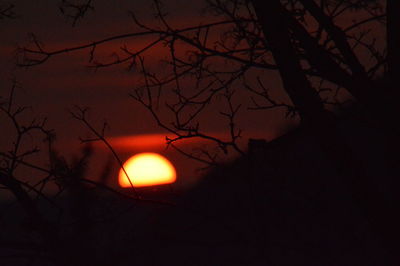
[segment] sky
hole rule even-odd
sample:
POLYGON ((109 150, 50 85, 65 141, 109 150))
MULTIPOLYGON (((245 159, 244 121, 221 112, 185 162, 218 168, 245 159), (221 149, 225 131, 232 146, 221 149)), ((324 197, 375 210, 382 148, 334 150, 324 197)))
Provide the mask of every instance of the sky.
MULTIPOLYGON (((27 68, 16 67, 16 63, 20 57, 16 56, 17 48, 31 46, 30 37, 33 33, 44 48, 50 51, 85 44, 113 36, 139 31, 128 12, 134 12, 143 23, 158 26, 150 1, 141 0, 129 1, 118 1, 94 0, 94 10, 89 12, 74 27, 71 20, 62 15, 59 8, 62 1, 44 0, 33 1, 21 0, 15 2, 16 19, 0 21, 0 32, 2 39, 0 46, 0 96, 7 98, 12 84, 11 79, 16 79, 19 85, 15 93, 15 101, 16 105, 32 107, 25 114, 25 119, 46 118, 47 127, 53 129, 57 136, 55 146, 62 155, 68 158, 76 156, 82 146, 79 137, 91 137, 89 129, 71 117, 70 111, 76 106, 89 108, 88 118, 95 128, 101 129, 103 123, 107 122, 106 136, 123 161, 138 152, 159 152, 171 159, 177 168, 178 176, 186 178, 196 176, 196 169, 202 166, 170 148, 166 149, 165 138, 168 133, 160 127, 147 109, 128 95, 139 85, 139 74, 137 68, 128 69, 126 64, 103 68, 95 70, 89 67, 90 49, 62 54, 51 58, 43 64, 27 68)), ((239 142, 242 149, 246 150, 248 138, 273 139, 292 127, 298 121, 285 118, 284 109, 258 112, 246 110, 252 104, 251 99, 243 88, 236 86, 236 93, 233 98, 233 104, 241 106, 236 125, 242 130, 242 137, 239 142)), ((191 1, 189 6, 185 0, 170 0, 165 2, 164 10, 168 12, 167 21, 176 29, 208 23, 220 19, 203 12, 205 5, 205 0, 191 1)), ((227 106, 221 97, 215 97, 214 101, 207 106, 199 120, 202 131, 222 139, 228 136, 229 121, 219 114, 227 111, 227 106)), ((136 48, 143 47, 155 38, 151 36, 145 38, 125 39, 112 42, 96 47, 95 60, 111 61, 115 53, 121 54, 120 47, 136 48)), ((163 74, 166 70, 162 60, 168 59, 168 47, 159 44, 144 54, 146 65, 156 73, 163 74)), ((253 71, 249 78, 255 80, 255 75, 261 75, 268 85, 274 98, 288 102, 287 96, 283 95, 279 77, 275 71, 261 72, 253 71)), ((205 147, 210 150, 210 143, 199 139, 180 141, 179 147, 189 153, 199 147, 205 147)), ((102 170, 96 166, 107 160, 110 152, 102 143, 96 143, 95 148, 99 157, 93 167, 92 173, 102 170)), ((5 124, 8 137, 0 140, 0 147, 8 147, 12 144, 14 131, 5 124)), ((168 125, 173 119, 173 115, 162 104, 160 108, 160 116, 168 125)), ((171 102, 171 87, 162 92, 166 101, 171 102)), ((193 80, 189 80, 184 83, 185 88, 189 90, 193 88, 193 80)), ((220 32, 213 32, 210 38, 218 41, 220 32)), ((345 17, 340 23, 349 23, 356 18, 345 17)), ((186 53, 185 47, 180 47, 178 53, 186 53)), ((238 155, 230 152, 226 158, 232 158, 238 155)))
MULTIPOLYGON (((33 107, 26 113, 27 120, 31 117, 47 118, 46 126, 55 130, 57 137, 55 145, 59 151, 67 157, 73 156, 80 147, 79 137, 90 137, 88 129, 73 118, 69 112, 76 105, 90 108, 89 119, 96 128, 100 128, 105 120, 109 126, 106 135, 123 160, 138 152, 157 151, 167 156, 177 166, 178 176, 194 176, 197 168, 202 166, 170 149, 166 151, 165 140, 166 132, 160 128, 147 110, 129 96, 136 84, 137 72, 128 69, 124 66, 109 67, 95 71, 89 68, 89 49, 57 56, 40 65, 27 68, 17 67, 15 54, 18 47, 29 45, 29 34, 34 34, 46 49, 51 50, 74 46, 120 34, 136 31, 128 12, 133 10, 144 23, 154 24, 153 12, 148 1, 141 0, 133 1, 112 1, 98 0, 94 1, 95 9, 72 27, 72 21, 65 18, 59 10, 60 1, 45 0, 35 1, 15 1, 16 19, 1 21, 0 28, 2 39, 0 46, 0 85, 3 97, 7 94, 11 85, 11 79, 15 78, 20 86, 16 91, 15 97, 17 105, 33 107), (141 142, 141 137, 150 134, 157 144, 139 145, 131 144, 141 142), (129 140, 122 146, 121 140, 129 140)), ((239 118, 244 134, 240 144, 245 148, 248 137, 254 137, 270 139, 280 134, 285 124, 282 113, 270 112, 257 114, 244 114, 239 118)), ((204 16, 201 11, 204 6, 204 0, 191 1, 189 6, 184 0, 168 1, 165 7, 168 12, 169 23, 178 28, 208 22, 213 18, 204 16)), ((216 109, 221 106, 218 102, 216 106, 210 107, 202 118, 203 127, 205 131, 216 136, 226 136, 227 121, 220 118, 216 109)), ((112 42, 96 50, 96 57, 107 61, 123 45, 130 47, 144 46, 151 38, 112 42)), ((145 55, 145 60, 156 71, 163 71, 159 61, 166 56, 163 47, 156 47, 145 55)), ((179 146, 189 152, 195 147, 207 145, 203 140, 184 141, 179 146)), ((109 151, 101 144, 95 144, 102 161, 108 156, 109 151)), ((8 134, 11 138, 13 133, 10 129, 8 134)), ((237 103, 241 102, 240 95, 237 103)), ((164 118, 169 118, 167 113, 164 118)))
MULTIPOLYGON (((34 33, 43 44, 50 50, 82 44, 111 36, 136 31, 126 11, 132 10, 142 17, 147 23, 153 23, 147 0, 122 1, 95 0, 95 11, 90 13, 74 27, 60 13, 58 9, 60 1, 48 0, 15 0, 17 19, 0 22, 0 63, 0 95, 6 98, 13 78, 17 80, 19 85, 15 97, 16 105, 31 106, 24 117, 27 121, 33 117, 47 118, 47 126, 54 129, 57 135, 56 149, 69 160, 73 160, 83 147, 78 137, 91 137, 89 130, 83 125, 72 118, 69 111, 76 105, 90 108, 89 119, 98 130, 106 120, 109 125, 105 135, 123 162, 138 152, 157 152, 166 156, 176 167, 178 178, 177 184, 185 187, 195 184, 199 179, 199 173, 196 169, 203 166, 171 149, 166 150, 165 141, 166 132, 160 128, 147 110, 128 96, 137 85, 137 72, 118 66, 93 71, 87 67, 89 56, 88 50, 64 54, 53 58, 41 65, 29 68, 20 68, 15 66, 15 51, 18 46, 23 46, 29 43, 29 34, 34 33)), ((248 137, 271 139, 281 134, 296 121, 285 119, 283 112, 244 112, 239 118, 240 124, 244 132, 240 143, 245 150, 248 137)), ((196 25, 201 21, 208 21, 212 18, 199 15, 199 10, 203 3, 201 0, 191 1, 189 6, 187 0, 167 0, 170 20, 177 27, 196 25)), ((95 155, 89 166, 88 178, 98 180, 109 161, 113 161, 113 166, 108 184, 116 188, 119 168, 107 147, 102 143, 94 143, 95 155)), ((206 110, 201 121, 206 131, 216 137, 224 138, 227 133, 227 122, 217 114, 226 107, 221 101, 217 101, 206 110)), ((122 45, 135 46, 145 44, 148 40, 139 39, 116 42, 104 47, 100 47, 96 54, 98 58, 108 59, 122 45)), ((164 56, 162 48, 158 47, 146 54, 146 60, 155 71, 163 71, 162 64, 157 64, 164 56)), ((12 144, 14 134, 10 126, 1 127, 3 135, 0 139, 0 150, 7 150, 12 144)), ((207 142, 199 140, 187 140, 179 143, 178 147, 190 151, 196 147, 209 147, 207 142)), ((243 104, 244 108, 250 103, 243 92, 239 92, 235 99, 235 104, 243 104)), ((269 86, 280 88, 279 80, 274 74, 265 77, 269 82, 269 86)), ((300 143, 298 158, 302 158, 303 151, 308 149, 307 143, 300 143)), ((34 136, 26 141, 28 145, 42 141, 34 136)), ((360 136, 364 136, 363 132, 356 132, 353 137, 361 143, 360 136)), ((368 154, 369 146, 363 145, 359 152, 368 154)), ((238 212, 236 202, 230 202, 234 208, 235 218, 238 212)), ((30 174, 23 173, 21 181, 31 178, 30 174)), ((371 164, 366 171, 371 175, 375 173, 369 170, 375 166, 371 164)), ((171 114, 163 113, 162 118, 168 118, 171 114)), ((205 198, 210 201, 210 194, 206 193, 205 198)), ((304 218, 304 213, 299 211, 299 217, 304 218)), ((44 158, 31 158, 33 162, 44 158)), ((290 163, 296 165, 298 161, 294 160, 290 163)), ((237 198, 242 203, 242 195, 237 198)), ((0 126, 4 122, 0 117, 0 126)), ((244 210, 249 211, 246 204, 244 210)), ((292 199, 301 205, 297 199, 292 199)), ((191 86, 190 82, 184 86, 191 86)))

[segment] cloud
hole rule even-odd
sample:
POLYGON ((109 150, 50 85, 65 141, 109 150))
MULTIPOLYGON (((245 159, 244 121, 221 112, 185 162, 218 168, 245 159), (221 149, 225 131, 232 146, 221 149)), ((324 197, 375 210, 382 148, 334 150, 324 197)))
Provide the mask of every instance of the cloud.
MULTIPOLYGON (((140 134, 120 136, 111 137, 107 139, 111 146, 118 150, 143 150, 166 149, 166 137, 173 138, 174 135, 167 133, 154 133, 152 134, 140 134)), ((274 138, 278 135, 282 134, 282 132, 273 132, 269 129, 268 132, 256 130, 252 130, 248 132, 248 136, 239 140, 240 145, 247 145, 248 138, 249 136, 253 138, 266 138, 266 140, 270 140, 274 138)), ((192 137, 194 138, 189 138, 180 140, 174 143, 174 145, 187 147, 196 144, 208 144, 212 143, 211 141, 206 139, 197 137, 192 137)), ((218 138, 222 140, 229 140, 229 132, 216 132, 208 132, 208 135, 218 138)), ((106 147, 99 143, 98 143, 99 147, 106 147)))
MULTIPOLYGON (((172 138, 175 137, 171 134, 163 133, 165 134, 159 133, 155 133, 153 134, 143 134, 122 136, 112 137, 108 138, 109 143, 115 148, 119 150, 141 150, 152 149, 150 150, 159 149, 166 149, 166 137, 172 138)), ((175 145, 188 145, 193 144, 204 143, 208 141, 200 138, 189 138, 187 139, 181 140, 175 143, 175 145)), ((214 134, 213 135, 217 136, 222 134, 214 134)))
POLYGON ((108 140, 113 147, 115 148, 124 150, 125 149, 140 149, 153 148, 151 149, 165 147, 166 141, 166 134, 143 134, 141 135, 122 136, 116 137, 112 137, 108 140))

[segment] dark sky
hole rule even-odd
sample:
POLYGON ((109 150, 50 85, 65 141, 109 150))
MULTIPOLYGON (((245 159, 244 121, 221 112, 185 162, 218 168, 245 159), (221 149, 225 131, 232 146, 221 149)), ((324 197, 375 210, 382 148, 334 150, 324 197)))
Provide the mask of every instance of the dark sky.
MULTIPOLYGON (((178 156, 171 151, 165 151, 164 139, 166 132, 161 129, 145 108, 127 95, 137 86, 138 70, 127 70, 126 64, 95 70, 88 68, 90 49, 55 56, 41 65, 28 68, 16 67, 15 51, 17 47, 29 46, 29 34, 33 32, 47 50, 51 51, 88 43, 112 36, 138 31, 127 11, 132 11, 146 24, 157 25, 151 5, 151 1, 140 0, 132 1, 114 1, 98 0, 94 1, 94 11, 89 13, 73 27, 71 20, 67 20, 59 11, 60 1, 47 0, 33 1, 15 1, 16 19, 2 21, 0 25, 1 40, 0 47, 0 78, 1 96, 6 96, 11 85, 10 78, 15 77, 21 86, 16 93, 16 104, 32 107, 26 117, 46 117, 48 127, 55 129, 57 136, 56 146, 67 156, 75 153, 80 144, 78 137, 89 137, 87 129, 71 117, 69 110, 75 105, 90 108, 89 119, 99 129, 105 120, 110 126, 106 133, 124 159, 139 151, 156 151, 164 153, 177 164, 178 176, 181 168, 185 175, 191 175, 197 166, 182 156, 178 156), (152 143, 146 146, 142 140, 148 134, 152 134, 152 143)), ((241 143, 244 150, 249 137, 271 139, 281 134, 288 124, 294 124, 293 120, 285 119, 283 110, 255 112, 246 110, 251 104, 250 97, 246 95, 242 87, 236 87, 238 92, 233 99, 233 104, 243 104, 238 119, 238 125, 243 131, 241 143)), ((173 27, 180 28, 207 23, 220 19, 203 13, 202 10, 205 4, 203 0, 191 1, 175 0, 165 2, 165 9, 168 13, 167 19, 173 27)), ((226 111, 226 105, 217 97, 199 119, 204 132, 223 138, 228 134, 228 121, 219 115, 219 111, 226 111)), ((144 47, 153 38, 124 39, 96 47, 95 60, 109 61, 113 59, 113 53, 120 52, 120 47, 125 45, 130 48, 144 47)), ((146 62, 154 72, 163 74, 164 70, 160 60, 168 58, 168 49, 159 44, 144 55, 146 62)), ((279 78, 274 71, 261 73, 272 90, 273 96, 287 100, 280 91, 281 87, 279 78)), ((194 140, 184 142, 181 147, 190 152, 193 147, 205 144, 204 142, 194 140)), ((357 17, 342 17, 340 23, 348 24, 357 17)), ((161 112, 161 116, 168 121, 173 117, 170 113, 161 112)), ((0 146, 9 145, 10 138, 1 140, 0 146)), ((212 36, 217 40, 221 34, 217 32, 212 36)), ((191 90, 191 83, 187 82, 186 88, 191 90)), ((12 136, 12 131, 6 131, 8 135, 12 136)))
MULTIPOLYGON (((83 44, 111 36, 135 31, 134 25, 128 14, 129 10, 133 11, 146 23, 154 24, 153 12, 148 1, 110 1, 100 0, 94 1, 95 7, 94 12, 89 12, 83 20, 78 21, 76 26, 72 28, 72 21, 63 17, 58 8, 61 1, 42 0, 38 1, 15 1, 17 18, 12 20, 3 21, 0 25, 2 40, 0 48, 0 56, 2 63, 0 67, 0 85, 4 96, 11 85, 10 78, 15 77, 21 85, 16 94, 16 100, 18 104, 32 107, 31 117, 46 117, 48 127, 55 129, 57 136, 56 146, 66 155, 74 154, 79 146, 78 136, 88 136, 87 130, 77 121, 73 120, 68 111, 75 105, 91 108, 89 119, 99 128, 104 120, 111 126, 106 135, 118 140, 118 136, 131 136, 131 141, 138 142, 137 135, 150 134, 158 134, 155 141, 158 145, 153 145, 136 147, 131 143, 125 147, 116 144, 123 159, 139 151, 158 151, 168 155, 177 165, 178 170, 189 176, 198 165, 169 151, 165 152, 164 138, 165 134, 146 110, 127 95, 135 86, 136 72, 127 70, 125 65, 94 71, 88 68, 89 50, 65 54, 53 58, 41 65, 29 68, 19 68, 15 66, 15 52, 17 47, 29 45, 29 34, 34 33, 46 49, 53 50, 83 44)), ((283 113, 273 113, 245 114, 241 115, 240 122, 244 131, 242 143, 244 148, 248 136, 270 138, 277 135, 284 123, 283 113)), ((169 12, 168 21, 177 28, 200 24, 215 19, 200 14, 205 1, 191 1, 189 6, 185 0, 167 1, 165 8, 169 12)), ((221 120, 217 106, 210 108, 202 118, 205 130, 219 136, 226 134, 227 121, 221 120)), ((96 57, 105 60, 111 59, 112 53, 119 50, 122 45, 133 47, 145 45, 150 39, 127 39, 99 47, 96 51, 96 57)), ((166 56, 162 47, 157 47, 145 55, 146 62, 159 71, 158 61, 166 56)), ((194 146, 192 141, 181 146, 190 151, 194 146)), ((239 96, 237 102, 242 101, 239 96)), ((199 145, 205 144, 195 141, 199 145)))
MULTIPOLYGON (((59 1, 18 1, 16 8, 18 19, 1 24, 2 38, 1 56, 7 64, 1 66, 2 82, 7 82, 7 77, 15 75, 24 88, 25 95, 21 95, 20 101, 27 100, 29 105, 33 105, 37 113, 47 115, 52 126, 61 127, 70 123, 59 122, 66 118, 64 110, 74 104, 89 106, 95 110, 97 118, 124 117, 121 121, 129 118, 130 122, 126 123, 119 121, 112 122, 115 134, 126 133, 130 131, 141 132, 146 132, 157 129, 152 125, 137 118, 130 110, 135 110, 132 100, 126 97, 133 85, 131 77, 133 73, 126 72, 123 67, 107 69, 96 73, 87 69, 89 55, 87 50, 77 53, 73 53, 55 58, 43 65, 25 70, 13 67, 12 55, 17 45, 26 45, 28 41, 28 33, 35 33, 48 49, 55 49, 80 44, 114 35, 132 31, 131 22, 127 14, 128 10, 139 10, 140 14, 147 14, 143 1, 120 1, 95 1, 95 12, 89 13, 87 17, 75 27, 71 27, 71 22, 62 17, 58 9, 59 1)), ((120 44, 115 42, 114 47, 108 47, 100 52, 99 57, 106 57, 111 55, 114 49, 118 50, 120 44)), ((142 111, 140 117, 145 118, 142 111)))
MULTIPOLYGON (((47 49, 52 50, 79 45, 111 36, 136 31, 127 13, 131 9, 147 23, 154 23, 149 6, 149 0, 114 0, 94 0, 95 9, 74 27, 58 11, 60 0, 15 0, 17 19, 0 21, 0 96, 7 97, 11 86, 11 80, 14 76, 20 85, 16 92, 15 102, 19 105, 31 106, 24 118, 28 120, 34 117, 48 117, 47 126, 55 129, 57 136, 56 146, 60 154, 70 159, 81 147, 79 137, 89 137, 88 129, 72 118, 68 110, 77 105, 90 108, 89 118, 95 127, 100 129, 103 121, 107 121, 110 127, 105 134, 121 159, 125 160, 137 152, 158 152, 165 155, 177 168, 179 184, 184 186, 191 185, 198 179, 195 169, 200 165, 170 149, 165 151, 164 139, 166 132, 160 129, 147 110, 127 95, 137 86, 137 72, 127 70, 124 65, 94 71, 88 68, 89 49, 53 57, 42 65, 24 69, 15 66, 15 51, 18 46, 28 45, 28 33, 34 33, 47 49)), ((241 190, 237 197, 235 189, 231 189, 230 184, 242 186, 242 179, 233 179, 225 191, 229 194, 220 193, 220 187, 213 186, 203 192, 199 202, 220 216, 231 215, 229 220, 235 227, 244 224, 240 229, 253 231, 253 222, 250 227, 247 218, 253 216, 237 214, 253 212, 247 200, 254 200, 256 193, 270 191, 274 204, 258 214, 268 213, 268 232, 283 244, 288 235, 293 234, 296 246, 294 250, 298 250, 298 236, 304 237, 298 229, 304 226, 305 238, 318 239, 318 245, 334 250, 336 238, 345 239, 338 246, 339 253, 329 252, 335 260, 343 258, 340 248, 344 247, 351 258, 356 258, 355 254, 380 254, 379 243, 368 236, 359 237, 367 228, 364 216, 348 204, 342 189, 336 190, 337 182, 335 171, 325 173, 330 166, 318 163, 326 160, 310 149, 309 142, 300 141, 298 147, 284 152, 293 159, 282 167, 282 173, 295 173, 298 168, 301 179, 314 184, 306 187, 293 185, 293 193, 286 178, 277 191, 265 190, 266 181, 261 188, 241 190), (327 175, 329 189, 319 189, 319 173, 327 175), (320 210, 328 206, 336 206, 327 199, 331 193, 337 206, 332 214, 320 210), (352 228, 354 222, 357 244, 347 241, 352 228), (334 218, 343 216, 337 228, 344 228, 338 233, 331 229, 338 225, 334 218), (293 222, 293 230, 287 230, 287 223, 280 218, 293 222), (329 236, 323 239, 327 245, 319 245, 321 236, 329 236), (304 189, 304 199, 300 197, 299 189, 304 189), (316 196, 309 196, 317 186, 316 196), (315 221, 323 223, 322 230, 315 221), (284 195, 277 198, 274 193, 284 195), (310 235, 310 224, 314 229, 310 235), (305 169, 311 169, 310 176, 305 169), (325 234, 325 225, 329 234, 325 234), (306 154, 307 149, 312 156, 306 154)), ((248 112, 249 99, 241 89, 234 99, 234 103, 244 105, 239 118, 239 125, 244 131, 240 144, 245 149, 248 137, 273 139, 295 122, 285 118, 282 111, 248 112)), ((208 22, 214 18, 199 15, 203 0, 164 0, 169 4, 165 8, 170 11, 169 20, 176 28, 208 22)), ((220 138, 225 138, 227 133, 227 121, 217 114, 226 107, 217 98, 200 119, 206 132, 220 138)), ((95 145, 96 154, 90 164, 87 179, 97 179, 111 155, 101 142, 95 145)), ((112 58, 112 54, 122 46, 139 47, 146 44, 150 39, 128 39, 99 47, 95 57, 105 60, 112 58)), ((374 145, 365 145, 369 139, 377 139, 374 135, 366 136, 361 126, 357 132, 345 132, 348 139, 360 146, 359 154, 371 155, 374 145)), ((5 151, 12 145, 14 133, 0 115, 0 151, 5 151)), ((144 56, 154 70, 162 73, 164 69, 157 62, 166 56, 162 47, 156 47, 144 56)), ((377 165, 383 165, 383 151, 378 149, 372 157, 375 163, 367 165, 365 171, 372 176, 378 176, 381 170, 377 165)), ((276 74, 269 72, 263 76, 275 93, 275 97, 282 97, 279 92, 280 82, 276 74)), ((204 233, 191 225, 200 223, 197 215, 191 220, 178 218, 189 224, 191 233, 195 235, 204 233)), ((184 141, 180 147, 188 151, 195 147, 206 145, 204 141, 184 141)), ((114 166, 110 176, 115 178, 107 183, 112 186, 116 186, 118 167, 114 159, 114 166)), ((228 177, 241 175, 244 168, 232 168, 224 174, 228 177)), ((204 223, 207 228, 211 225, 213 237, 220 237, 214 230, 219 230, 214 218, 210 222, 204 223)), ((22 172, 18 179, 32 183, 32 176, 37 177, 30 172, 22 172)), ((35 135, 24 144, 29 146, 42 141, 35 135)), ((34 162, 44 159, 39 156, 28 160, 34 162)), ((275 189, 280 182, 273 181, 271 188, 275 189)), ((261 167, 267 170, 263 175, 270 172, 269 166, 261 167)), ((169 251, 176 247, 168 242, 169 251)), ((314 259, 316 248, 310 251, 314 259)), ((279 258, 282 252, 272 252, 279 258)), ((299 249, 299 258, 304 256, 299 249)), ((170 118, 167 113, 161 117, 170 118)), ((6 193, 0 193, 1 200, 6 193)), ((173 238, 176 244, 177 239, 174 233, 173 238)), ((201 251, 201 258, 207 258, 201 251)), ((180 233, 186 232, 177 227, 180 233)), ((193 237, 190 233, 185 239, 193 237)), ((165 256, 156 256, 162 258, 165 262, 165 256)), ((186 86, 190 89, 190 81, 186 86)), ((354 19, 347 17, 347 21, 354 19)), ((276 174, 273 169, 272 176, 276 174)))
MULTIPOLYGON (((74 104, 89 106, 96 110, 96 118, 106 118, 113 125, 113 134, 147 133, 158 130, 154 123, 149 123, 149 117, 142 111, 139 116, 135 115, 137 107, 127 95, 135 85, 132 81, 136 73, 126 71, 124 66, 105 69, 94 72, 85 67, 88 63, 89 55, 88 50, 59 56, 52 59, 40 66, 27 69, 15 68, 12 56, 17 46, 22 46, 28 44, 28 33, 34 33, 38 38, 49 50, 81 44, 111 36, 134 31, 133 23, 128 15, 128 10, 133 10, 146 22, 152 23, 151 11, 147 1, 95 1, 95 12, 91 12, 75 27, 71 27, 71 22, 62 17, 58 9, 58 1, 35 1, 34 5, 31 1, 18 1, 16 8, 18 19, 5 22, 1 25, 2 37, 1 53, 2 61, 7 63, 1 65, 2 87, 7 87, 7 78, 15 75, 24 88, 19 100, 27 100, 28 104, 35 107, 36 113, 48 115, 51 122, 60 127, 61 113, 65 113, 65 109, 74 104), (121 117, 120 121, 109 118, 121 117), (125 122, 128 117, 129 121, 125 122)), ((175 25, 182 27, 198 24, 205 19, 198 14, 203 1, 192 1, 190 8, 181 1, 169 1, 166 9, 170 11, 169 20, 175 25)), ((145 44, 147 40, 138 39, 112 43, 100 48, 97 53, 98 58, 108 58, 124 44, 132 46, 145 44)), ((163 52, 156 48, 151 54, 147 54, 146 60, 151 63, 156 63, 158 59, 163 57, 163 52)))

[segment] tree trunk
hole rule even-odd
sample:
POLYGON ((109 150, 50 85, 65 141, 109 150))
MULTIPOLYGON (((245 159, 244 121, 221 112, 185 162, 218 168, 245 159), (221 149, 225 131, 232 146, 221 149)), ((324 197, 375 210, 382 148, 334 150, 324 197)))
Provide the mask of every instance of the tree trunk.
POLYGON ((258 20, 262 27, 264 35, 269 45, 278 68, 284 88, 295 106, 298 110, 303 121, 306 120, 312 120, 324 113, 324 108, 318 93, 311 86, 301 67, 298 56, 293 47, 289 33, 288 26, 288 22, 284 14, 284 9, 279 0, 272 0, 268 1, 258 0, 254 0, 253 3, 258 20))
POLYGON ((350 68, 354 77, 367 78, 366 72, 364 68, 361 64, 357 57, 354 53, 347 40, 347 37, 344 31, 334 24, 330 17, 328 17, 320 7, 312 0, 302 0, 300 1, 303 5, 318 22, 327 32, 334 42, 345 60, 346 63, 350 68))
MULTIPOLYGON (((383 237, 389 248, 398 246, 395 242, 395 238, 400 235, 392 223, 386 223, 387 227, 385 228, 385 220, 393 216, 391 209, 386 207, 386 195, 384 195, 373 186, 373 182, 364 179, 363 168, 338 133, 335 127, 335 121, 324 109, 318 94, 312 87, 301 67, 299 58, 292 44, 289 31, 290 23, 284 8, 279 0, 253 0, 252 2, 259 22, 263 30, 264 36, 269 45, 277 66, 285 89, 295 106, 300 112, 302 123, 306 127, 319 144, 328 157, 336 165, 342 185, 348 188, 349 194, 349 200, 355 200, 368 218, 372 221, 376 231, 383 237)), ((353 65, 354 71, 352 75, 362 102, 366 102, 366 106, 371 106, 371 86, 369 81, 354 61, 352 56, 347 53, 348 63, 353 65)), ((318 50, 308 51, 314 55, 318 50)), ((347 49, 346 45, 342 43, 342 49, 347 49)))
MULTIPOLYGON (((388 78, 393 85, 400 76, 400 1, 396 0, 387 0, 387 5, 386 9, 387 15, 387 56, 388 78)), ((397 91, 400 89, 396 87, 397 91)))

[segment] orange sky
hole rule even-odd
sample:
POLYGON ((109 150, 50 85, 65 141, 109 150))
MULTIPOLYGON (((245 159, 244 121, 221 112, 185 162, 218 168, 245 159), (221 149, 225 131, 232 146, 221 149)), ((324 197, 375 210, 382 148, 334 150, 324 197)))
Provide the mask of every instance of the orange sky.
MULTIPOLYGON (((134 86, 137 75, 133 72, 127 72, 123 66, 99 70, 95 72, 89 70, 85 67, 88 63, 88 50, 59 56, 51 59, 43 65, 27 69, 14 68, 11 54, 17 45, 23 45, 27 43, 27 36, 29 32, 34 32, 49 50, 85 43, 113 35, 132 31, 132 23, 127 13, 127 9, 132 9, 141 15, 144 21, 152 23, 151 17, 147 15, 149 9, 144 0, 127 3, 126 1, 113 1, 113 5, 108 1, 96 1, 96 12, 90 13, 78 26, 73 27, 60 16, 54 1, 47 0, 36 3, 26 2, 17 6, 16 12, 20 15, 16 21, 8 21, 0 26, 4 37, 0 51, 3 62, 9 62, 0 66, 1 86, 7 88, 9 84, 7 78, 15 75, 25 89, 18 93, 20 104, 33 106, 38 114, 49 118, 49 125, 60 130, 60 136, 65 128, 65 124, 73 125, 66 110, 75 104, 91 107, 96 114, 94 118, 100 121, 105 119, 110 123, 112 130, 110 135, 124 135, 150 133, 156 133, 160 130, 143 108, 127 96, 134 86)), ((170 12, 170 21, 172 25, 187 26, 205 19, 199 15, 196 5, 203 1, 195 1, 189 5, 185 5, 183 0, 167 1, 170 12)), ((111 43, 98 48, 96 55, 100 58, 107 59, 124 44, 133 49, 144 45, 147 40, 139 39, 111 43)), ((146 55, 146 62, 151 65, 156 63, 162 56, 167 56, 165 48, 158 46, 146 55)), ((76 126, 76 133, 80 132, 79 126, 76 126)), ((211 124, 214 117, 209 117, 211 124)))
MULTIPOLYGON (((16 4, 17 19, 0 23, 2 42, 0 46, 0 88, 10 88, 10 77, 16 76, 22 87, 16 94, 18 102, 22 105, 32 106, 36 116, 48 118, 48 127, 56 129, 58 146, 63 148, 74 147, 71 143, 79 143, 78 136, 88 136, 87 129, 72 119, 68 111, 75 104, 91 107, 90 118, 98 128, 106 120, 110 125, 107 135, 116 148, 121 150, 125 157, 129 157, 129 152, 146 151, 146 144, 150 150, 165 150, 164 134, 152 117, 143 107, 128 96, 136 84, 137 74, 133 71, 129 71, 123 66, 101 69, 95 72, 84 67, 88 64, 88 50, 62 55, 51 59, 43 65, 27 69, 16 68, 13 59, 13 52, 18 45, 26 45, 28 33, 34 32, 49 50, 82 44, 114 35, 135 31, 132 21, 127 14, 127 10, 132 10, 141 16, 144 22, 154 23, 149 13, 148 0, 128 1, 118 0, 114 1, 96 0, 95 12, 90 14, 75 27, 58 13, 58 1, 48 0, 41 1, 21 1, 16 4)), ((244 130, 242 143, 245 147, 248 136, 272 139, 283 131, 287 122, 281 112, 245 113, 238 118, 244 130)), ((167 5, 171 25, 181 27, 196 25, 201 21, 210 22, 208 18, 201 17, 198 11, 203 1, 192 1, 189 6, 185 0, 169 0, 167 5)), ((204 124, 203 130, 221 136, 227 127, 227 121, 222 119, 218 114, 224 106, 217 101, 215 106, 206 110, 201 120, 204 124)), ((144 46, 149 39, 131 39, 104 45, 96 51, 97 58, 107 59, 124 44, 133 49, 144 46)), ((164 70, 155 64, 161 58, 167 56, 165 47, 158 46, 146 54, 146 62, 159 72, 164 70)), ((279 87, 279 78, 271 74, 269 81, 279 87)), ((246 98, 244 92, 240 92, 237 99, 238 103, 246 98)), ((177 162, 184 165, 189 164, 180 156, 177 162)), ((201 142, 189 141, 187 148, 201 142)), ((171 114, 164 112, 162 118, 169 118, 171 114)), ((68 153, 74 153, 73 148, 68 153)))

